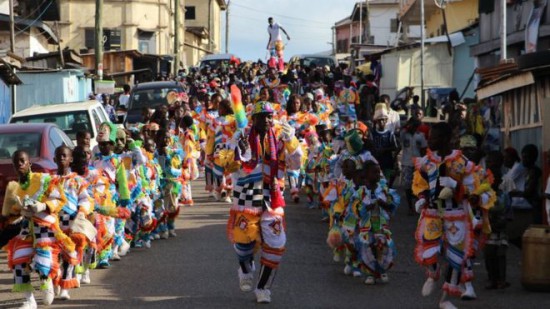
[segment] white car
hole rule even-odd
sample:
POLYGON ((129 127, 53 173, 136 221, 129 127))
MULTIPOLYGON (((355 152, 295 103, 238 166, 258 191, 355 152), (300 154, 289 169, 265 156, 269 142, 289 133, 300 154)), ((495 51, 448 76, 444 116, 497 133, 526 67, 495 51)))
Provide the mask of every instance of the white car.
POLYGON ((76 134, 80 131, 85 131, 89 132, 91 136, 90 146, 92 150, 97 145, 96 138, 100 124, 110 120, 101 103, 93 101, 88 101, 72 103, 66 103, 50 105, 36 105, 24 110, 18 112, 12 115, 9 122, 12 123, 54 123, 67 134, 76 145, 76 134))

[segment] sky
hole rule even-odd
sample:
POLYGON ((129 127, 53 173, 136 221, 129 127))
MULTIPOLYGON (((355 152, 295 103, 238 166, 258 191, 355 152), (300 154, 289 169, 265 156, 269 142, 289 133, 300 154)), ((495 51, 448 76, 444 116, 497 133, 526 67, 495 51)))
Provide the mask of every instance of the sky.
MULTIPOLYGON (((287 44, 285 48, 285 60, 288 60, 291 56, 299 54, 324 52, 332 49, 332 32, 331 28, 335 22, 351 15, 356 0, 230 0, 229 19, 229 52, 235 54, 243 60, 266 60, 266 46, 269 37, 267 33, 267 17, 273 17, 275 21, 282 25, 292 39, 287 42, 283 34, 283 41, 287 44)), ((222 12, 222 41, 221 52, 225 52, 225 12, 222 12)))

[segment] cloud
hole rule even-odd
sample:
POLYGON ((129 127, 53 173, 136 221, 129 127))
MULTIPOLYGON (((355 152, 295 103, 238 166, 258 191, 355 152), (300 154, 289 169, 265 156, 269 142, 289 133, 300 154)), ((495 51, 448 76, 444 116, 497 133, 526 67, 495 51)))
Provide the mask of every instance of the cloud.
MULTIPOLYGON (((334 23, 350 15, 356 0, 319 0, 315 1, 307 0, 230 0, 230 40, 229 51, 246 60, 265 59, 268 36, 267 31, 267 18, 271 16, 286 29, 291 38, 285 49, 285 60, 294 54, 313 53, 330 50, 332 46, 327 43, 332 41, 332 27, 334 23)), ((225 13, 222 19, 222 33, 225 33, 225 13)), ((222 38, 222 46, 225 46, 225 38, 222 38)))

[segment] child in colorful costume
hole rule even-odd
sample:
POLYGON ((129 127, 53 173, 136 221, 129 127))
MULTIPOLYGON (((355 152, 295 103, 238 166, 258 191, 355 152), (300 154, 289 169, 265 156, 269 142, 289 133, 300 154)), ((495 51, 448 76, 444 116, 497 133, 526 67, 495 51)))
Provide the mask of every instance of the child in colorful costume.
POLYGON ((379 165, 372 161, 366 161, 364 168, 364 176, 367 182, 360 190, 361 191, 357 194, 363 198, 356 211, 359 218, 358 249, 362 264, 361 270, 365 273, 366 277, 365 284, 370 285, 375 284, 375 278, 379 278, 384 284, 390 280, 387 274, 388 269, 393 265, 393 260, 396 254, 395 245, 391 237, 392 233, 389 229, 389 223, 391 218, 395 213, 400 201, 400 197, 395 190, 388 188, 385 180, 381 180, 381 171, 379 165))
POLYGON ((2 215, 9 218, 12 223, 21 222, 21 230, 19 234, 10 240, 6 247, 8 254, 8 265, 14 275, 14 283, 13 292, 25 292, 25 302, 21 308, 37 308, 33 293, 34 288, 31 284, 31 270, 36 270, 39 274, 41 282, 41 289, 45 291, 44 304, 49 305, 53 302, 54 294, 52 279, 58 275, 59 266, 58 255, 62 253, 68 256, 75 256, 75 244, 59 227, 58 213, 66 202, 66 198, 58 181, 48 174, 44 173, 32 173, 29 156, 26 152, 18 150, 13 155, 13 164, 20 181, 8 182, 2 211, 2 215))
POLYGON ((248 134, 241 135, 236 153, 236 160, 242 164, 242 168, 233 174, 234 184, 233 204, 227 226, 228 237, 234 245, 240 264, 238 271, 240 287, 242 291, 249 291, 253 290, 254 254, 261 247, 261 267, 259 279, 255 292, 257 303, 267 303, 271 301, 269 289, 284 252, 286 239, 283 208, 285 204, 282 192, 284 185, 284 167, 286 155, 301 157, 301 149, 291 127, 285 125, 280 136, 276 136, 273 127, 273 110, 269 102, 258 102, 255 107, 253 115, 253 124, 250 128, 248 134))

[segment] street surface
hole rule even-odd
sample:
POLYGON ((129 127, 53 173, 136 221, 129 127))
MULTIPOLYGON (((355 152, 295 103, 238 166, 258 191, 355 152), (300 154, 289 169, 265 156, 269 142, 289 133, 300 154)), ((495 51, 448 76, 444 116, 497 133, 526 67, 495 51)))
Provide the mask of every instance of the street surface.
MULTIPOLYGON (((204 193, 202 180, 193 183, 195 206, 182 209, 177 225, 177 238, 153 241, 151 249, 132 249, 131 253, 119 262, 113 262, 110 270, 97 269, 91 272, 92 284, 71 291, 72 300, 64 301, 56 299, 51 308, 248 308, 264 306, 275 308, 437 308, 439 292, 423 299, 420 292, 424 279, 424 272, 413 260, 415 216, 407 216, 406 206, 401 207, 392 224, 393 235, 398 249, 396 264, 389 272, 390 283, 365 286, 361 279, 343 275, 343 264, 332 262, 332 254, 326 244, 327 225, 320 221, 320 210, 308 210, 303 201, 298 205, 291 203, 286 206, 287 220, 287 250, 272 289, 272 303, 268 305, 256 305, 253 292, 244 293, 239 290, 237 275, 237 260, 232 247, 226 238, 225 225, 228 215, 229 204, 215 202, 204 193)), ((473 301, 452 300, 458 308, 550 308, 550 294, 529 292, 522 288, 520 282, 520 251, 512 246, 508 252, 508 280, 512 285, 509 289, 488 291, 484 289, 487 277, 482 261, 475 266, 476 277, 475 284, 478 299, 473 301)), ((0 308, 18 308, 22 295, 11 293, 12 276, 7 267, 6 256, 4 252, 0 257, 0 308)), ((35 294, 40 304, 42 296, 38 290, 35 294)), ((37 277, 33 275, 34 284, 38 286, 37 277)))

